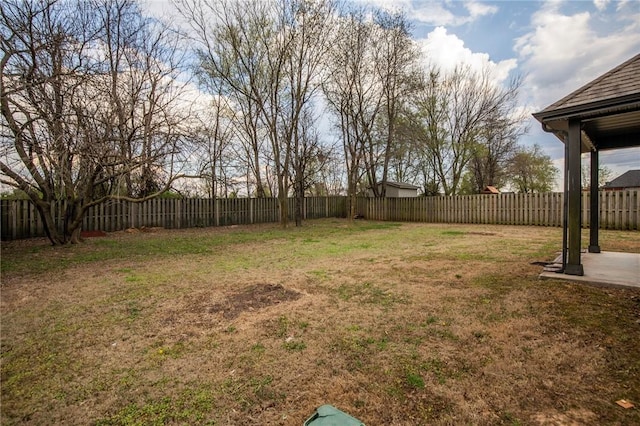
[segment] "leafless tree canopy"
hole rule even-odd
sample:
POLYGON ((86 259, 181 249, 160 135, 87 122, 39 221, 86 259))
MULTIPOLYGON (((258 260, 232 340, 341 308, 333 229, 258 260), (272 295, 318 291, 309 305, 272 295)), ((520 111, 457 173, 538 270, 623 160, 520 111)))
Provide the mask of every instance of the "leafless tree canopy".
POLYGON ((238 107, 237 123, 240 145, 246 156, 246 171, 255 179, 256 194, 259 198, 267 194, 263 180, 263 166, 271 166, 276 183, 275 189, 279 200, 281 222, 285 227, 288 219, 287 198, 293 183, 297 199, 295 218, 300 224, 302 199, 305 191, 304 172, 313 150, 309 149, 309 133, 305 128, 310 121, 311 108, 322 79, 332 28, 333 4, 328 1, 295 0, 278 2, 216 1, 199 1, 185 0, 178 3, 191 28, 198 46, 200 75, 207 88, 213 88, 216 95, 229 97, 238 107))
POLYGON ((282 225, 292 217, 300 225, 305 195, 348 193, 354 209, 356 195, 370 189, 375 196, 385 196, 386 182, 393 180, 419 184, 425 194, 477 192, 487 185, 509 185, 527 190, 516 175, 516 163, 525 153, 516 142, 527 129, 517 106, 521 81, 517 78, 506 85, 498 85, 487 70, 476 72, 462 65, 451 72, 420 67, 425 61, 412 38, 408 16, 331 0, 173 0, 182 17, 168 26, 145 15, 136 0, 8 0, 1 4, 2 51, 0 180, 30 196, 43 218, 52 243, 77 242, 83 215, 89 207, 115 197, 141 201, 170 189, 210 196, 278 196, 282 225), (64 227, 56 227, 56 205, 64 205, 64 227), (288 212, 288 196, 295 195, 294 212, 288 212), (186 184, 185 176, 198 178, 186 184))
POLYGON ((45 222, 47 234, 54 245, 78 241, 81 220, 86 209, 110 198, 144 199, 160 192, 175 178, 181 138, 179 126, 181 119, 176 106, 181 89, 177 82, 180 60, 174 34, 155 22, 143 17, 136 3, 126 0, 52 2, 43 0, 24 2, 11 0, 1 5, 2 57, 0 64, 2 71, 1 95, 2 123, 1 160, 2 182, 24 191, 35 204, 45 222), (54 223, 53 201, 65 202, 64 229, 58 229, 54 223))
POLYGON ((515 80, 506 88, 495 85, 487 70, 480 73, 474 72, 469 67, 458 67, 453 72, 446 74, 437 69, 432 69, 427 76, 423 87, 419 92, 415 106, 415 118, 422 129, 419 140, 419 150, 422 154, 424 167, 430 170, 431 175, 446 195, 458 194, 465 169, 471 169, 480 191, 485 182, 496 179, 497 168, 513 151, 513 142, 524 130, 521 126, 523 116, 516 116, 514 110, 521 81, 515 80), (484 176, 488 168, 491 176, 484 176))

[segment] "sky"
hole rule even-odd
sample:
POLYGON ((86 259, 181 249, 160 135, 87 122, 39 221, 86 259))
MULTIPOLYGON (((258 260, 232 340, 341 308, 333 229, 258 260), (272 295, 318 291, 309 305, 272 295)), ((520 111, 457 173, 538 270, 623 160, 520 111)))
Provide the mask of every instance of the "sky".
MULTIPOLYGON (((425 54, 425 68, 435 64, 446 71, 463 62, 478 70, 488 66, 498 82, 505 83, 517 76, 523 79, 520 102, 520 108, 529 113, 539 111, 634 56, 640 52, 640 0, 553 0, 549 1, 409 0, 344 0, 374 6, 390 10, 404 9, 412 25, 413 38, 425 54)), ((529 114, 529 131, 519 142, 528 147, 538 143, 560 171, 564 168, 564 145, 552 134, 543 132, 540 124, 529 114)), ((631 169, 640 169, 640 147, 600 153, 600 164, 610 169, 614 178, 631 169)), ((172 13, 170 0, 146 0, 151 9, 172 13)), ((562 175, 560 172, 555 190, 562 189, 562 175)))
MULTIPOLYGON (((520 103, 522 108, 531 113, 539 111, 634 56, 640 52, 640 0, 548 1, 493 1, 355 0, 388 9, 403 9, 413 24, 413 37, 432 63, 448 70, 461 62, 476 68, 489 67, 497 80, 505 82, 516 75, 523 78, 520 103)), ((563 144, 554 136, 543 131, 539 123, 531 117, 529 121, 529 133, 520 139, 523 145, 539 144, 552 159, 560 171, 563 167, 563 144)), ((600 164, 611 169, 613 178, 631 169, 640 169, 640 147, 600 153, 600 164)), ((562 184, 560 176, 556 189, 560 190, 562 184)))

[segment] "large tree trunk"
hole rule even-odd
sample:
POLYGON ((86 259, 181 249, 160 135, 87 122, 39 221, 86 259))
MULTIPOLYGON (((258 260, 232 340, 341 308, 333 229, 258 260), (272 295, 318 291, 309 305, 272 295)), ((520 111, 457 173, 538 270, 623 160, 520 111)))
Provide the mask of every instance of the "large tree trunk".
POLYGON ((278 200, 280 209, 280 225, 284 228, 286 228, 288 224, 288 198, 286 195, 286 193, 280 185, 279 186, 278 200))
POLYGON ((39 200, 32 200, 42 220, 45 233, 52 245, 57 246, 57 245, 74 244, 81 242, 81 230, 82 218, 85 210, 80 201, 75 201, 67 200, 65 204, 61 218, 63 225, 61 230, 57 227, 58 220, 56 210, 60 209, 49 201, 39 200))
POLYGON ((304 185, 301 179, 298 179, 295 184, 295 226, 298 227, 302 226, 303 214, 303 209, 305 197, 304 192, 304 185))
POLYGON ((354 191, 350 194, 349 199, 349 221, 353 221, 356 216, 356 211, 357 197, 355 193, 355 191, 354 191))

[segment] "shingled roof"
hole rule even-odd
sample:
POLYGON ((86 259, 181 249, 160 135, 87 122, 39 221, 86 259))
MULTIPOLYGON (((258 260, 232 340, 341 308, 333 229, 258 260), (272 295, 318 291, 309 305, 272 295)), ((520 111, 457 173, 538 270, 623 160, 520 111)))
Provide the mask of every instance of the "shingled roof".
POLYGON ((640 188, 640 170, 630 170, 609 182, 605 184, 604 188, 608 189, 621 188, 640 188))
POLYGON ((590 82, 556 102, 552 104, 537 114, 579 106, 607 100, 640 94, 640 53, 630 59, 590 82))
POLYGON ((555 134, 560 140, 565 141, 570 120, 579 120, 581 124, 582 142, 581 151, 616 149, 640 145, 640 53, 542 110, 532 115, 541 123, 544 130, 555 134))
MULTIPOLYGON (((420 187, 407 183, 402 182, 386 181, 386 185, 391 187, 395 187, 401 189, 419 189, 420 187)), ((384 183, 382 182, 378 182, 377 185, 381 185, 384 183)))

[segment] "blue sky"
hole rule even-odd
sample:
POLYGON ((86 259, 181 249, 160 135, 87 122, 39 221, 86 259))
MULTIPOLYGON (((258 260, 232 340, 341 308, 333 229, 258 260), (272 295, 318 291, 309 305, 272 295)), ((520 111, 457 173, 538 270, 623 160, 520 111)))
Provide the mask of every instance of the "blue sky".
MULTIPOLYGON (((446 68, 461 62, 480 68, 484 66, 493 70, 496 79, 505 81, 516 74, 524 78, 521 100, 522 108, 529 112, 539 111, 640 52, 640 0, 616 1, 607 0, 583 1, 490 1, 355 0, 389 9, 404 9, 413 23, 413 37, 432 62, 446 68)), ((563 145, 557 138, 542 131, 538 122, 530 118, 530 132, 520 141, 525 145, 539 144, 561 170, 563 163, 563 145)), ((601 153, 601 163, 611 169, 614 177, 630 169, 640 169, 640 148, 601 153)))

